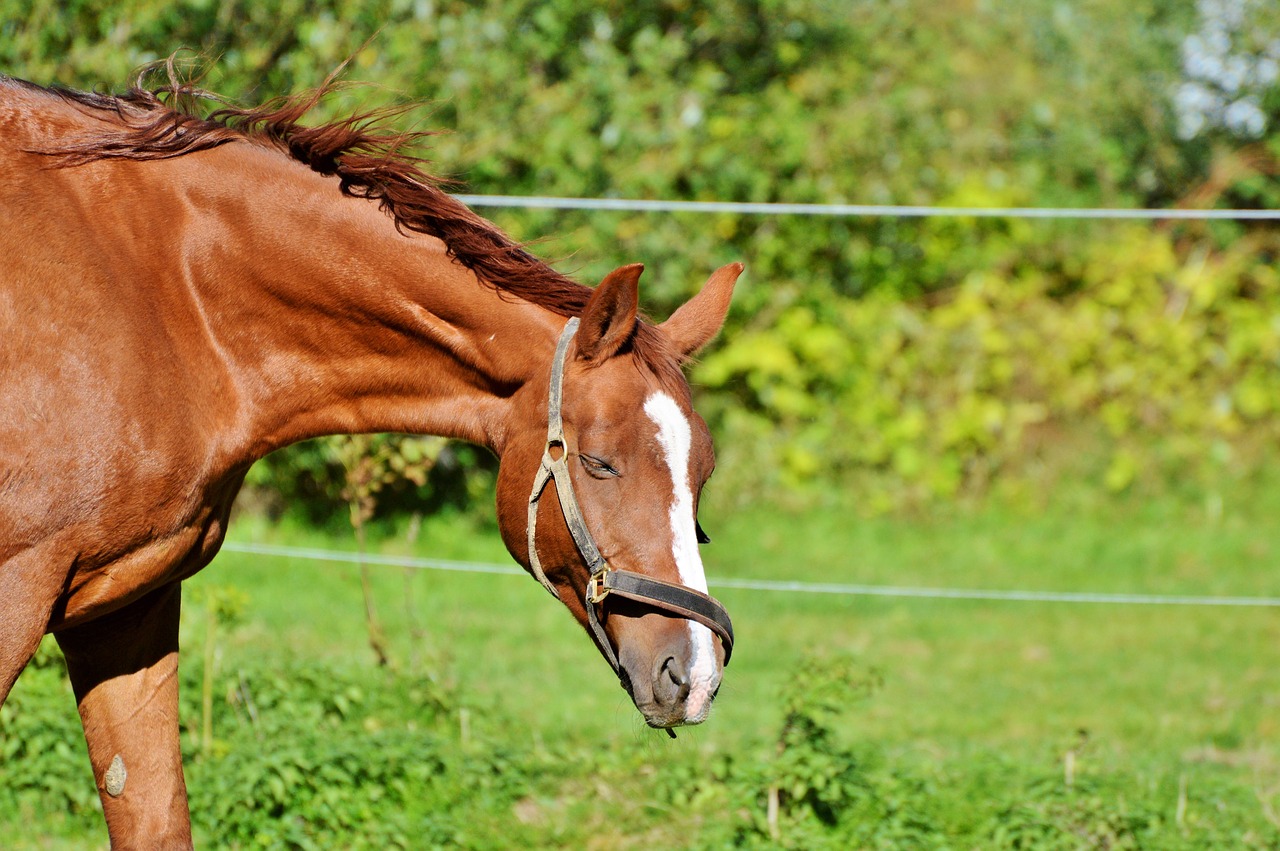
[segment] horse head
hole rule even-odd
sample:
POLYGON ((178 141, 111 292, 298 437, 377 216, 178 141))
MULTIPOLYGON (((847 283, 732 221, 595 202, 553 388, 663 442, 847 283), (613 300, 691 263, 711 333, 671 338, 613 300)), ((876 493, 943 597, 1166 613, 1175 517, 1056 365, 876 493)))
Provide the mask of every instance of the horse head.
POLYGON ((705 422, 692 410, 690 390, 679 365, 711 340, 722 325, 741 264, 733 264, 716 271, 700 292, 659 326, 650 325, 638 316, 639 264, 615 269, 595 290, 582 313, 568 322, 544 378, 523 390, 501 459, 498 489, 499 522, 507 547, 587 629, 650 726, 665 728, 698 723, 706 719, 732 649, 732 629, 722 607, 708 595, 698 544, 705 539, 697 522, 698 497, 714 466, 712 440, 705 422))

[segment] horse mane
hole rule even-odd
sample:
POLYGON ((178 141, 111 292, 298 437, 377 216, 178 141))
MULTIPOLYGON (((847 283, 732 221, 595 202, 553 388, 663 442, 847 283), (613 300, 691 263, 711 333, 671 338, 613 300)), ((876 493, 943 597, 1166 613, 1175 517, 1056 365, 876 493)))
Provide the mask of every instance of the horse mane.
MULTIPOLYGON (((72 167, 110 158, 144 161, 178 157, 238 140, 277 148, 320 174, 339 177, 342 194, 377 201, 400 231, 426 234, 443 240, 449 256, 498 292, 534 303, 564 317, 580 316, 593 292, 536 258, 497 227, 443 190, 453 182, 427 173, 427 159, 413 152, 433 133, 395 130, 390 122, 414 106, 394 106, 361 113, 316 126, 303 125, 302 118, 336 87, 331 78, 313 92, 274 99, 257 107, 243 108, 178 77, 172 59, 143 69, 126 93, 118 95, 85 92, 57 86, 43 89, 75 104, 107 115, 110 125, 67 143, 40 150, 58 167, 72 167), (152 89, 143 84, 148 75, 160 68, 167 70, 167 80, 152 89), (201 105, 212 102, 218 107, 201 116, 201 105)), ((680 358, 653 325, 641 320, 631 341, 635 354, 654 369, 665 383, 679 374, 680 358)))

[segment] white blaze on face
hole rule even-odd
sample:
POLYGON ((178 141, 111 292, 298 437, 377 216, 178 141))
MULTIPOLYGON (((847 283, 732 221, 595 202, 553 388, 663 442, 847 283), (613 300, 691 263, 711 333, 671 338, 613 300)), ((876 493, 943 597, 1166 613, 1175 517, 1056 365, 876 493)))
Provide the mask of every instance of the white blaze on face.
MULTIPOLYGON (((665 393, 657 393, 646 399, 644 412, 658 427, 657 440, 662 448, 672 477, 673 500, 669 510, 673 555, 681 583, 705 594, 708 589, 698 547, 690 470, 691 428, 688 420, 674 399, 665 393)), ((701 717, 707 711, 716 683, 715 656, 711 630, 701 624, 689 620, 691 656, 689 668, 690 688, 686 710, 691 720, 701 717)))

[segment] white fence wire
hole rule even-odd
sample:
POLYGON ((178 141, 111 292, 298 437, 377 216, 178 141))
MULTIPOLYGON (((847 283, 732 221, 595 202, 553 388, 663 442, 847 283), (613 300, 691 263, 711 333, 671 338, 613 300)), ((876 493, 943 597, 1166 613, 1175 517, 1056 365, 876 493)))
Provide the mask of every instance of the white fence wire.
POLYGON ((489 207, 669 213, 721 213, 751 215, 782 215, 840 217, 899 217, 906 218, 939 217, 1058 219, 1216 220, 1280 220, 1280 210, 1246 209, 1159 209, 1113 208, 987 207, 782 203, 651 200, 607 198, 457 194, 455 198, 471 207, 489 207))
MULTIPOLYGON (((770 592, 927 599, 1080 604, 1107 604, 1217 607, 1280 607, 1280 597, 1165 595, 1056 591, 911 587, 859 584, 823 583, 761 579, 713 578, 708 579, 710 587, 770 592)), ((509 565, 374 554, 360 554, 355 552, 243 542, 226 542, 221 549, 228 552, 303 560, 404 567, 411 569, 520 576, 526 575, 522 569, 509 565)))

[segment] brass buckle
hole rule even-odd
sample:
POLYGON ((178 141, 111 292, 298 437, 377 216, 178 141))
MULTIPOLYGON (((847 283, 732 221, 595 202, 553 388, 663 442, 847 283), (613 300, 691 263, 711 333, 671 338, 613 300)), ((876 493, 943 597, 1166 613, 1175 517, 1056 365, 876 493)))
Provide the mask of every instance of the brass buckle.
POLYGON ((604 578, 606 571, 601 571, 600 573, 592 575, 589 580, 587 588, 587 599, 593 604, 601 604, 611 591, 604 584, 604 578))

